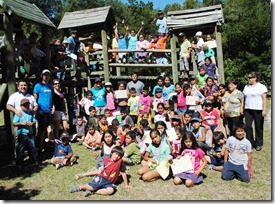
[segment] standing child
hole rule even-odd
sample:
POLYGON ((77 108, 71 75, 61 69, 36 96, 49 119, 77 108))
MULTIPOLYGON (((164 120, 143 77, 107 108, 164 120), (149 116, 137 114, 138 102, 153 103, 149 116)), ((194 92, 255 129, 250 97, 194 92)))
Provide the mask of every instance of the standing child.
POLYGON ((222 179, 227 180, 231 180, 235 178, 239 179, 241 181, 245 182, 249 182, 251 178, 252 172, 252 148, 251 144, 249 140, 245 138, 246 128, 246 127, 245 123, 241 122, 236 122, 234 125, 234 129, 235 135, 231 136, 227 139, 225 152, 224 157, 224 165, 222 171, 222 179))
POLYGON ((197 84, 200 91, 204 90, 203 89, 203 87, 206 83, 206 78, 208 78, 208 74, 207 76, 205 68, 201 66, 200 68, 199 66, 199 72, 196 77, 196 84, 197 84))
MULTIPOLYGON (((73 151, 70 144, 69 143, 70 137, 68 133, 67 132, 63 132, 60 137, 60 140, 54 139, 55 145, 55 154, 53 158, 51 159, 51 163, 55 165, 56 169, 60 169, 60 168, 65 166, 66 165, 72 165, 76 162, 77 158, 73 155, 73 151)), ((51 140, 50 140, 51 142, 53 141, 51 140)))
POLYGON ((83 173, 84 176, 94 176, 93 180, 90 183, 79 186, 73 186, 70 188, 70 192, 72 193, 81 191, 85 191, 85 196, 88 196, 93 194, 94 193, 102 195, 112 195, 116 190, 116 185, 113 184, 117 181, 120 173, 122 175, 123 183, 124 181, 124 186, 127 190, 131 188, 128 184, 125 165, 122 159, 124 153, 122 148, 118 146, 116 146, 111 150, 110 157, 111 158, 105 158, 104 161, 104 166, 99 169, 101 170, 96 170, 89 172, 83 173))
POLYGON ((95 80, 94 86, 91 89, 91 91, 94 97, 94 107, 95 107, 97 111, 97 115, 103 115, 106 107, 106 90, 104 86, 103 87, 101 78, 97 77, 95 80))
POLYGON ((176 127, 174 128, 176 133, 177 137, 176 139, 171 141, 170 143, 172 147, 172 155, 174 159, 178 156, 180 155, 181 143, 182 138, 183 134, 183 129, 180 127, 176 127))
POLYGON ((94 102, 94 100, 92 98, 93 96, 91 91, 89 90, 85 92, 85 97, 84 97, 80 100, 78 104, 83 108, 81 109, 84 109, 83 113, 87 121, 88 121, 88 120, 90 113, 89 107, 92 106, 93 106, 94 102))
POLYGON ((128 100, 128 105, 130 110, 129 115, 132 119, 135 125, 137 122, 139 110, 138 109, 139 105, 139 101, 140 97, 136 95, 137 93, 136 94, 136 89, 132 87, 130 90, 130 98, 128 100))
POLYGON ((94 125, 90 124, 88 124, 88 131, 85 137, 83 144, 87 149, 90 149, 95 150, 99 148, 100 146, 101 141, 101 137, 100 133, 96 130, 95 129, 94 125))
POLYGON ((19 117, 16 113, 14 116, 13 122, 13 126, 18 127, 17 129, 18 139, 18 143, 16 151, 17 157, 16 163, 18 170, 23 170, 24 156, 24 151, 26 147, 29 147, 31 155, 34 161, 37 166, 39 165, 37 152, 36 150, 34 136, 33 126, 35 125, 36 121, 36 120, 33 115, 32 116, 29 112, 30 101, 26 98, 23 98, 20 102, 20 106, 22 110, 22 117, 19 117))
MULTIPOLYGON (((116 108, 119 112, 122 109, 126 109, 128 112, 128 105, 127 107, 128 101, 128 97, 126 93, 125 95, 123 98, 118 98, 118 96, 115 96, 116 100, 117 108, 116 108)), ((119 81, 118 84, 118 90, 116 91, 122 91, 124 90, 126 92, 126 82, 122 81, 119 81)))
POLYGON ((171 83, 171 78, 169 76, 165 76, 164 79, 164 85, 162 90, 162 94, 163 98, 167 101, 168 100, 168 96, 175 90, 175 86, 172 84, 171 83))
POLYGON ((155 115, 157 112, 157 107, 159 103, 161 103, 165 104, 166 102, 167 101, 163 98, 162 94, 162 90, 161 88, 157 88, 155 92, 155 93, 154 97, 152 101, 152 105, 155 115))
POLYGON ((112 113, 116 111, 115 106, 115 96, 114 91, 112 85, 112 83, 111 82, 107 82, 106 84, 105 82, 106 94, 107 108, 110 110, 111 114, 112 117, 112 113))
POLYGON ((151 98, 149 94, 149 88, 146 86, 144 86, 142 92, 142 93, 139 97, 139 107, 138 105, 139 111, 139 115, 148 114, 148 119, 151 120, 150 108, 151 102, 151 98))
POLYGON ((205 153, 199 148, 195 138, 193 134, 190 132, 185 132, 182 139, 180 153, 181 151, 181 156, 188 154, 190 155, 192 159, 193 169, 191 172, 184 172, 176 174, 172 182, 176 185, 182 184, 184 182, 187 188, 188 187, 192 187, 196 184, 198 184, 202 182, 203 181, 203 177, 201 173, 207 164, 207 161, 205 157, 205 153))
MULTIPOLYGON (((142 162, 142 167, 138 170, 138 174, 143 177, 141 177, 143 181, 153 181, 159 178, 160 174, 156 168, 159 164, 169 156, 171 152, 169 147, 167 143, 163 141, 162 141, 160 132, 156 129, 154 129, 150 131, 150 137, 152 141, 152 142, 147 148, 144 157, 144 162, 142 162)), ((169 168, 169 167, 170 166, 166 167, 169 168)))
POLYGON ((136 143, 136 134, 135 132, 131 130, 126 133, 125 141, 127 144, 128 145, 124 154, 124 157, 122 158, 125 163, 129 165, 136 165, 140 164, 141 160, 140 146, 136 143))
POLYGON ((157 85, 154 86, 152 94, 154 97, 156 93, 156 91, 159 87, 161 90, 162 90, 164 82, 164 80, 162 76, 158 76, 157 79, 157 85))

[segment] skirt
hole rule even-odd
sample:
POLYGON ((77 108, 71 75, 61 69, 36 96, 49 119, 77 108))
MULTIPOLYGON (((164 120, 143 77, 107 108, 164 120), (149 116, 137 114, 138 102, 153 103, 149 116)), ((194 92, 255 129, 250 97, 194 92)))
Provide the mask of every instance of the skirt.
POLYGON ((186 179, 184 180, 188 179, 190 180, 195 184, 201 183, 203 181, 203 177, 200 173, 200 175, 196 175, 192 173, 188 173, 184 172, 174 175, 182 179, 186 179))

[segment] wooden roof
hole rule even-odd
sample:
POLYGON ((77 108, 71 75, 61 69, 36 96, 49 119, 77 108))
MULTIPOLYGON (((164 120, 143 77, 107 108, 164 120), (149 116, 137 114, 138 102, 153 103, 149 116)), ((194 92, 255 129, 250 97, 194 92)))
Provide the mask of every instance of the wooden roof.
POLYGON ((51 27, 56 27, 41 10, 34 4, 32 4, 22 0, 0 0, 0 12, 2 15, 5 11, 6 12, 10 15, 12 15, 16 18, 20 20, 23 20, 31 22, 38 25, 43 25, 51 27))
POLYGON ((58 29, 78 28, 89 27, 89 28, 93 27, 94 30, 99 30, 103 28, 106 29, 110 27, 112 30, 112 28, 115 23, 115 19, 111 6, 105 6, 107 7, 102 7, 96 8, 77 11, 71 12, 66 12, 61 21, 58 27, 58 29))
POLYGON ((187 30, 191 31, 192 29, 192 33, 199 30, 203 31, 206 30, 214 30, 215 26, 218 25, 222 25, 224 22, 222 7, 221 5, 213 5, 215 6, 204 7, 196 9, 192 9, 173 11, 168 12, 167 17, 167 24, 168 28, 172 28, 175 31, 179 31, 188 32, 187 30))

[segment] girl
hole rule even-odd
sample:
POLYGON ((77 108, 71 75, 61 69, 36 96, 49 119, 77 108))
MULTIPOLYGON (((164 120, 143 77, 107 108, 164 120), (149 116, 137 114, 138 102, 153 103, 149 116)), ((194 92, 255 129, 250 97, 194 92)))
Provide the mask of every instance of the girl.
POLYGON ((55 139, 57 139, 59 138, 59 134, 60 124, 62 121, 63 132, 67 132, 68 126, 66 109, 65 105, 64 94, 61 92, 60 83, 58 79, 54 79, 53 82, 54 93, 53 97, 54 109, 54 113, 52 118, 53 122, 54 128, 53 134, 55 139))
POLYGON ((94 107, 95 107, 97 111, 97 115, 104 115, 104 111, 106 107, 106 91, 105 87, 102 86, 102 82, 100 78, 99 77, 95 79, 95 83, 93 87, 92 86, 91 91, 94 97, 94 107))
POLYGON ((181 151, 181 156, 177 157, 178 159, 182 156, 188 154, 192 156, 192 160, 193 168, 194 168, 192 171, 184 172, 175 175, 173 182, 176 185, 183 184, 181 183, 185 182, 186 187, 192 187, 196 184, 198 184, 202 182, 203 181, 203 177, 201 173, 204 168, 206 167, 207 163, 207 161, 205 157, 205 153, 199 148, 198 149, 198 145, 194 136, 191 132, 185 132, 181 141, 181 146, 180 153, 181 151))
POLYGON ((151 115, 148 113, 142 113, 144 114, 140 114, 137 121, 138 128, 140 124, 140 122, 143 118, 144 119, 148 121, 150 129, 151 127, 152 129, 152 122, 151 115))
POLYGON ((207 101, 204 103, 205 109, 200 112, 203 122, 202 124, 207 128, 208 127, 210 127, 213 133, 216 130, 221 129, 220 124, 220 116, 217 110, 213 108, 213 103, 211 101, 207 101))
POLYGON ((205 68, 206 72, 207 75, 213 78, 217 76, 218 77, 219 77, 218 70, 215 64, 211 62, 213 61, 211 59, 210 57, 206 57, 205 59, 205 63, 201 65, 201 66, 205 68))
POLYGON ((83 144, 87 149, 90 149, 95 150, 99 148, 100 146, 101 141, 101 137, 100 133, 96 130, 95 129, 94 125, 93 124, 89 124, 88 127, 88 131, 85 137, 83 144))
MULTIPOLYGON (((126 93, 125 97, 126 98, 120 98, 114 97, 116 98, 117 110, 120 111, 122 109, 126 109, 129 113, 128 105, 127 107, 128 102, 128 98, 126 93)), ((118 90, 120 91, 124 90, 126 92, 126 83, 123 81, 119 81, 118 84, 118 90)))
POLYGON ((180 117, 181 121, 183 121, 183 115, 186 111, 187 110, 186 99, 186 95, 183 89, 182 88, 182 83, 178 82, 175 87, 176 87, 177 97, 177 107, 175 111, 177 112, 180 117))
MULTIPOLYGON (((154 129, 150 131, 150 137, 152 141, 152 142, 148 147, 146 150, 144 157, 144 161, 142 161, 142 167, 138 170, 138 174, 143 177, 141 177, 143 181, 153 181, 159 178, 161 176, 156 168, 160 163, 170 155, 170 149, 166 142, 162 141, 160 132, 156 129, 154 129), (152 155, 151 156, 151 157, 148 156, 152 155)), ((169 166, 166 167, 169 168, 169 166)))
POLYGON ((207 77, 206 81, 206 85, 203 87, 204 93, 205 94, 203 94, 206 100, 209 100, 213 102, 217 99, 218 95, 218 87, 215 85, 214 80, 212 77, 207 77))
MULTIPOLYGON (((89 112, 89 107, 94 105, 94 102, 92 98, 93 98, 92 92, 89 90, 85 92, 85 95, 78 103, 82 109, 84 109, 83 114, 85 117, 87 122, 89 120, 90 110, 89 112)), ((80 111, 80 108, 79 109, 80 111)))
POLYGON ((189 84, 185 84, 183 87, 183 89, 185 93, 187 100, 189 96, 190 97, 195 97, 195 101, 193 102, 196 102, 192 104, 188 103, 187 106, 187 110, 191 111, 193 113, 199 111, 197 110, 202 110, 202 106, 201 105, 205 99, 205 98, 201 92, 196 89, 194 90, 192 90, 191 86, 189 84))
POLYGON ((144 85, 142 92, 142 93, 139 98, 139 103, 138 107, 139 109, 139 113, 140 115, 145 113, 149 114, 149 120, 151 120, 150 112, 151 98, 149 94, 149 88, 145 86, 144 85))
POLYGON ((164 103, 159 103, 157 106, 157 114, 155 114, 154 119, 154 123, 159 122, 157 121, 169 122, 169 119, 168 112, 164 110, 165 108, 165 107, 164 103))
POLYGON ((154 97, 156 93, 156 91, 159 87, 160 88, 162 92, 164 81, 164 80, 162 76, 159 76, 157 79, 157 85, 154 86, 152 94, 154 97))
POLYGON ((172 147, 169 140, 169 136, 167 134, 166 129, 167 131, 167 126, 165 122, 161 121, 157 121, 159 122, 155 123, 155 128, 160 132, 161 138, 162 141, 167 143, 169 146, 170 147, 170 151, 172 151, 172 147))
POLYGON ((167 100, 168 100, 168 96, 175 90, 175 86, 172 84, 171 83, 171 78, 169 76, 165 76, 164 79, 164 85, 162 91, 163 95, 162 93, 164 99, 167 100))
POLYGON ((181 144, 181 142, 183 134, 183 129, 179 127, 176 127, 174 128, 177 135, 177 139, 171 141, 170 143, 172 147, 172 154, 174 160, 177 156, 181 155, 180 154, 181 144))
POLYGON ((208 74, 207 76, 206 71, 204 67, 200 66, 199 68, 199 72, 196 77, 196 82, 194 82, 198 85, 199 91, 202 91, 205 84, 205 81, 207 77, 208 79, 208 74))
POLYGON ((110 111, 110 116, 114 116, 111 114, 116 111, 115 106, 115 96, 114 91, 112 85, 112 83, 111 82, 107 82, 106 84, 105 82, 106 95, 107 107, 110 111))
POLYGON ((166 102, 167 101, 163 98, 162 94, 162 90, 161 88, 157 88, 155 92, 154 98, 153 98, 151 106, 153 108, 155 115, 157 112, 157 107, 159 103, 161 103, 165 104, 166 102))

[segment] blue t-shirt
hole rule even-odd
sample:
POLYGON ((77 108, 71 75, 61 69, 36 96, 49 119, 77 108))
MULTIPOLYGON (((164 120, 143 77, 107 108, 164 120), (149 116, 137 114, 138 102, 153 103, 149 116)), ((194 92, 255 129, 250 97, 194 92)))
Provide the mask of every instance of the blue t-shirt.
POLYGON ((67 38, 67 40, 70 45, 70 50, 68 50, 72 53, 74 53, 75 48, 76 44, 76 42, 79 42, 79 38, 74 38, 71 36, 67 38))
POLYGON ((47 113, 51 112, 52 108, 52 99, 54 91, 52 85, 50 84, 46 84, 39 82, 41 83, 36 84, 34 88, 33 93, 37 94, 38 98, 38 111, 41 112, 47 112, 47 113))
POLYGON ((94 107, 99 107, 106 106, 106 91, 105 87, 103 87, 100 89, 95 89, 94 86, 91 90, 92 93, 94 97, 94 107))
POLYGON ((133 37, 130 33, 128 36, 128 49, 136 49, 136 44, 138 41, 138 35, 137 34, 134 36, 133 37))
POLYGON ((163 17, 163 19, 158 19, 156 22, 156 26, 160 27, 158 29, 159 34, 160 33, 167 33, 168 29, 167 28, 167 21, 166 17, 163 17))
POLYGON ((168 100, 169 93, 170 95, 175 89, 175 87, 172 83, 168 88, 164 86, 162 89, 163 97, 164 98, 167 100, 168 100))
POLYGON ((61 141, 56 139, 55 140, 55 157, 63 157, 68 155, 68 154, 73 152, 71 146, 69 144, 63 145, 61 141))
POLYGON ((118 38, 118 49, 127 49, 127 43, 125 38, 118 38))
MULTIPOLYGON (((19 116, 15 114, 13 119, 13 123, 24 122, 24 121, 31 122, 36 122, 36 118, 35 120, 34 116, 22 111, 23 116, 21 117, 19 117, 19 116)), ((18 136, 19 134, 28 135, 33 135, 33 127, 31 126, 18 126, 17 131, 18 136)))
POLYGON ((159 147, 156 147, 151 143, 146 150, 148 152, 152 155, 154 160, 157 160, 160 164, 166 157, 167 159, 167 156, 171 153, 169 145, 165 142, 162 141, 159 147))

